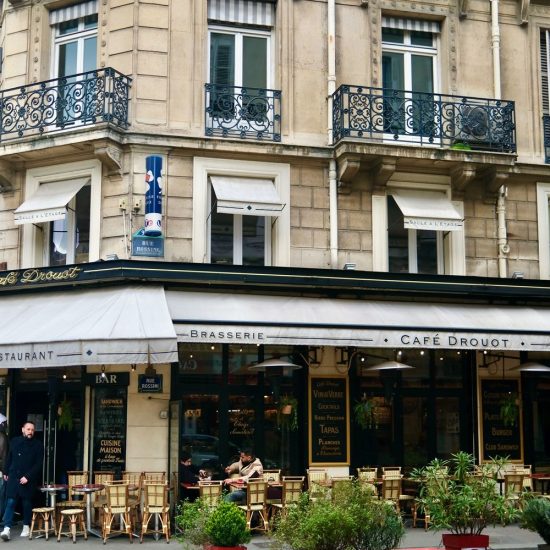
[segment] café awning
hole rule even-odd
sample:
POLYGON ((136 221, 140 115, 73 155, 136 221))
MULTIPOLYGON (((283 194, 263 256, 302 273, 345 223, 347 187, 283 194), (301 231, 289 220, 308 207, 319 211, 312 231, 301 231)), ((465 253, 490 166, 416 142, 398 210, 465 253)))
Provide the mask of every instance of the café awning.
POLYGON ((409 229, 450 231, 463 229, 463 217, 443 192, 428 191, 407 189, 396 189, 391 192, 393 197, 404 217, 404 228, 409 229))
POLYGON ((283 204, 273 181, 268 179, 259 179, 211 175, 210 180, 216 196, 216 212, 221 213, 262 216, 279 216, 284 208, 283 204))
POLYGON ((256 295, 225 293, 202 293, 167 291, 166 297, 179 342, 212 343, 310 345, 345 346, 387 348, 510 350, 550 351, 550 308, 521 306, 365 300, 256 295))
POLYGON ((124 364, 165 363, 177 361, 177 340, 162 287, 118 287, 112 288, 70 291, 38 294, 2 296, 0 300, 0 318, 2 322, 0 333, 0 367, 19 368, 82 365, 124 364))
POLYGON ((77 178, 75 179, 51 182, 41 184, 33 195, 23 202, 14 212, 14 221, 16 225, 28 223, 41 223, 64 219, 67 213, 67 205, 84 185, 88 184, 91 178, 77 178))

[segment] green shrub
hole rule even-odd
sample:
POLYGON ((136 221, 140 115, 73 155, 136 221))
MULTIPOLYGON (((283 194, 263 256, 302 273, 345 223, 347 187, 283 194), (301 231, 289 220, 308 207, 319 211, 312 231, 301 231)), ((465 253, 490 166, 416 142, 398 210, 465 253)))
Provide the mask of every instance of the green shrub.
POLYGON ((204 527, 205 532, 209 543, 215 546, 235 546, 249 542, 251 537, 250 532, 247 526, 244 512, 237 507, 234 503, 222 501, 214 509, 206 520, 204 527))
POLYGON ((310 500, 308 494, 304 493, 298 505, 290 509, 287 515, 276 520, 274 537, 279 548, 289 547, 293 550, 389 550, 396 547, 404 534, 403 524, 400 516, 394 506, 373 497, 372 492, 364 489, 360 483, 351 483, 340 487, 335 498, 320 498, 314 501, 310 500))
POLYGON ((538 533, 540 537, 544 540, 546 544, 550 544, 550 501, 544 498, 534 498, 527 500, 522 513, 521 520, 521 527, 538 533))
POLYGON ((179 537, 185 548, 191 547, 194 545, 201 546, 209 541, 205 532, 205 524, 211 512, 211 508, 204 503, 199 497, 195 502, 183 501, 179 504, 176 511, 175 522, 176 526, 183 534, 179 537))

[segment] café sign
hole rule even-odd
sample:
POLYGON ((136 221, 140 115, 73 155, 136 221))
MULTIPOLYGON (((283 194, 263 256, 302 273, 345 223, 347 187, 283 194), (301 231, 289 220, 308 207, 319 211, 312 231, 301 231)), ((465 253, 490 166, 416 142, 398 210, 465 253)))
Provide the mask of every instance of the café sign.
POLYGON ((77 279, 82 271, 81 267, 73 266, 63 270, 39 269, 37 268, 27 269, 23 271, 12 271, 0 277, 0 287, 9 287, 21 285, 33 285, 39 283, 44 283, 66 281, 77 279))

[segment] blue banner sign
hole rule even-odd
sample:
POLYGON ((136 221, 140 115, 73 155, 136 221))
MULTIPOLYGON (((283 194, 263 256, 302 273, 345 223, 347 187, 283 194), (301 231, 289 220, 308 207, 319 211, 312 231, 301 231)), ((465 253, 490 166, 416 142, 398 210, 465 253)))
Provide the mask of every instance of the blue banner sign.
POLYGON ((155 237, 162 236, 162 174, 162 157, 158 156, 148 156, 146 159, 146 170, 145 181, 146 185, 145 196, 145 218, 144 227, 146 236, 155 237))

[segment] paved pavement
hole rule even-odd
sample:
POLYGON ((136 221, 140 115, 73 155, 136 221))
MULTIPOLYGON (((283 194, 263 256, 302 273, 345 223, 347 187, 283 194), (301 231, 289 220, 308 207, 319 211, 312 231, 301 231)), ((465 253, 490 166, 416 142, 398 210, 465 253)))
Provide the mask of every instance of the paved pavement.
MULTIPOLYGON (((515 525, 505 527, 489 528, 484 532, 490 535, 490 544, 492 549, 499 550, 537 550, 538 544, 544 544, 541 538, 535 533, 521 529, 515 525)), ((421 528, 407 528, 405 536, 399 548, 435 548, 440 546, 441 540, 441 532, 425 531, 421 528)), ((55 542, 55 538, 50 537, 47 542, 42 539, 30 540, 19 537, 21 526, 15 526, 12 530, 12 539, 8 542, 0 542, 0 550, 15 546, 23 550, 34 546, 38 549, 45 545, 55 545, 55 550, 60 550, 65 546, 74 548, 69 538, 62 538, 60 545, 55 542)), ((269 538, 261 535, 254 535, 251 542, 247 546, 248 550, 268 550, 272 547, 269 538)), ((128 537, 117 537, 107 541, 107 546, 114 546, 131 548, 128 537)), ((79 537, 76 545, 97 546, 103 547, 101 539, 94 537, 90 537, 87 542, 79 537)), ((160 549, 165 544, 162 540, 156 541, 151 537, 147 537, 141 547, 145 546, 160 549)), ((170 546, 180 547, 179 541, 172 539, 170 546)), ((134 539, 134 544, 139 544, 139 539, 134 539)))

